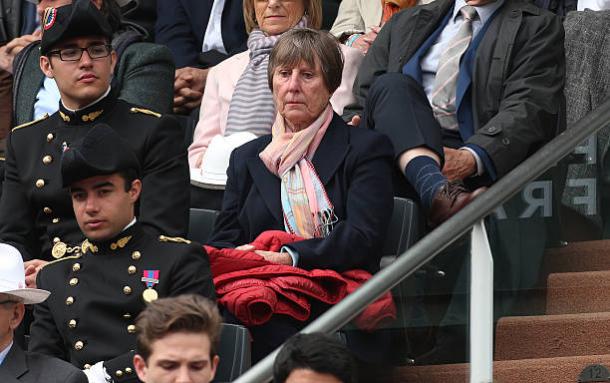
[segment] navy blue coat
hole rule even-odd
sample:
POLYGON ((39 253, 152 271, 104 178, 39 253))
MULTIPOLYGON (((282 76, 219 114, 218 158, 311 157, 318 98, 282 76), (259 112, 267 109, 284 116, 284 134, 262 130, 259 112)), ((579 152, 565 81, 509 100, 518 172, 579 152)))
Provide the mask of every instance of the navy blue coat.
MULTIPOLYGON (((176 68, 202 66, 199 59, 205 34, 213 4, 213 0, 157 0, 157 19, 155 27, 155 42, 169 47, 176 63, 176 68)), ((229 56, 246 50, 247 36, 243 17, 242 0, 226 0, 221 22, 223 42, 229 56)), ((207 64, 214 65, 223 60, 219 55, 214 62, 207 64)))
MULTIPOLYGON (((374 131, 348 126, 339 116, 335 115, 312 160, 314 166, 334 207, 338 222, 327 238, 308 239, 289 245, 300 254, 298 266, 304 269, 332 269, 340 272, 352 269, 363 269, 373 272, 378 271, 382 247, 393 206, 393 187, 392 183, 393 149, 388 138, 374 131)), ((259 153, 269 144, 272 136, 266 135, 237 148, 231 155, 222 210, 217 220, 210 244, 217 247, 233 247, 250 243, 262 232, 268 230, 284 230, 280 194, 280 179, 270 172, 259 157, 259 153)))

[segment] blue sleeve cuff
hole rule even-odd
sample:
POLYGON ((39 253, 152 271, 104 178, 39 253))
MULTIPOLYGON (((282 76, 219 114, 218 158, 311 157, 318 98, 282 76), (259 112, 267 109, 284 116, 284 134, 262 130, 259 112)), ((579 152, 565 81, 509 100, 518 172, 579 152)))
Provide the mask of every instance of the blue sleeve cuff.
POLYGON ((291 257, 293 262, 293 265, 291 266, 295 267, 298 265, 299 255, 297 251, 286 246, 282 246, 280 252, 284 253, 288 253, 291 257))
POLYGON ((475 152, 478 157, 482 162, 486 173, 488 174, 492 181, 497 181, 497 175, 494 164, 489 156, 484 149, 477 145, 468 143, 463 146, 475 152))

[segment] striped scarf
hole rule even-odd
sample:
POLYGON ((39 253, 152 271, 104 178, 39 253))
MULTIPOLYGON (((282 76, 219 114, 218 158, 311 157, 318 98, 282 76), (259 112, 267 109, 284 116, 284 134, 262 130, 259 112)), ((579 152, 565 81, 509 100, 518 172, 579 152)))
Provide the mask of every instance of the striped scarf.
POLYGON ((285 125, 283 117, 278 113, 272 129, 273 138, 271 143, 258 155, 272 173, 281 178, 281 200, 285 229, 289 233, 298 235, 304 238, 317 238, 326 237, 332 230, 337 218, 334 213, 334 208, 315 169, 310 161, 324 136, 333 117, 333 110, 329 104, 316 120, 309 127, 297 132, 290 132, 285 125))
MULTIPOLYGON (((259 29, 254 29, 249 36, 247 44, 250 54, 250 60, 246 68, 238 80, 230 102, 225 132, 225 136, 244 131, 250 132, 258 136, 269 134, 275 117, 275 107, 272 94, 268 84, 267 73, 270 52, 281 35, 268 36, 259 29)), ((294 28, 307 28, 307 20, 304 15, 294 28)))

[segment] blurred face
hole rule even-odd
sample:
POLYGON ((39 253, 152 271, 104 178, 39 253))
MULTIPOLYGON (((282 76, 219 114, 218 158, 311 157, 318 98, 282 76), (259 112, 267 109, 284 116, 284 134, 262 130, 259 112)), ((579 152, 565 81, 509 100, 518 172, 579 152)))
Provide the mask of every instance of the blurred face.
POLYGON ((134 365, 139 379, 145 383, 209 383, 214 377, 219 360, 218 356, 210 357, 211 344, 208 335, 203 333, 193 333, 180 332, 168 334, 164 337, 153 342, 151 346, 151 354, 146 362, 139 354, 134 357, 134 365))
POLYGON ((132 182, 130 190, 125 191, 125 180, 118 174, 91 177, 74 183, 70 189, 73 207, 79 226, 87 238, 95 241, 108 240, 119 234, 132 220, 134 216, 134 206, 140 194, 141 188, 141 181, 136 179, 132 182))
POLYGON ((284 118, 288 126, 294 131, 298 131, 307 127, 316 120, 328 104, 331 95, 327 89, 324 81, 319 63, 318 62, 314 68, 302 61, 296 66, 292 68, 278 66, 275 70, 273 76, 273 92, 275 104, 278 111, 284 118))
POLYGON ((110 85, 112 75, 116 62, 116 53, 114 49, 108 56, 92 59, 87 51, 83 52, 79 61, 62 61, 59 54, 52 52, 65 51, 81 48, 86 48, 108 44, 107 40, 102 37, 80 37, 68 39, 57 45, 45 56, 40 56, 40 68, 47 77, 55 79, 61 95, 61 100, 66 107, 72 109, 79 109, 93 102, 102 96, 107 90, 110 85))
POLYGON ((291 373, 286 380, 285 383, 343 383, 333 375, 324 373, 319 373, 309 369, 294 369, 291 373))
MULTIPOLYGON (((39 0, 37 7, 37 12, 40 20, 42 19, 45 9, 49 7, 55 7, 55 8, 72 3, 72 0, 39 0)), ((99 10, 103 2, 103 0, 91 0, 99 10)))
POLYGON ((253 0, 257 23, 260 29, 268 35, 277 35, 285 32, 297 24, 303 16, 305 11, 304 4, 304 0, 253 0))
POLYGON ((20 324, 24 314, 24 307, 23 303, 20 303, 18 298, 4 293, 0 293, 0 352, 9 345, 13 339, 13 332, 18 326, 20 324))

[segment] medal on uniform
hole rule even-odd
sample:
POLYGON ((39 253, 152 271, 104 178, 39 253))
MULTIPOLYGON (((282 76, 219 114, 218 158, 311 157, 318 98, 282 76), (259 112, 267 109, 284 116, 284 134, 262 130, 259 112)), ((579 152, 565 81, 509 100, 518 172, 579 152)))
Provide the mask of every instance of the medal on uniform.
POLYGON ((147 288, 143 291, 142 296, 145 302, 149 303, 158 299, 158 294, 154 287, 155 285, 159 283, 159 270, 143 270, 143 276, 141 279, 142 282, 144 282, 147 288))

